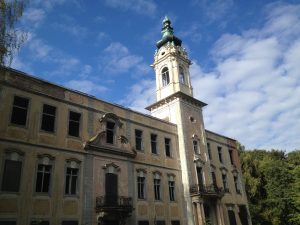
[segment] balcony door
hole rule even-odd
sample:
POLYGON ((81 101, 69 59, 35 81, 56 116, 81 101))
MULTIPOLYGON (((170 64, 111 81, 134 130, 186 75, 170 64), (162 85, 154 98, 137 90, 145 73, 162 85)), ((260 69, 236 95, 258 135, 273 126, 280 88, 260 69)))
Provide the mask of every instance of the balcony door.
POLYGON ((106 204, 110 206, 114 206, 117 205, 118 193, 118 175, 111 173, 106 173, 105 187, 106 199, 106 204))

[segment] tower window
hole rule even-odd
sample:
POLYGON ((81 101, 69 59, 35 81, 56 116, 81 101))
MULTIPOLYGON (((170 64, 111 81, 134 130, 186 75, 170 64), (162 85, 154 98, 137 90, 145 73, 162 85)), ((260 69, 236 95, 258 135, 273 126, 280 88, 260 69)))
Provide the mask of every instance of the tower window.
POLYGON ((179 67, 179 82, 183 84, 185 84, 185 80, 184 71, 182 67, 179 67))
POLYGON ((14 97, 13 108, 11 118, 11 123, 13 124, 25 126, 26 124, 28 107, 29 103, 29 99, 16 96, 14 97))
POLYGON ((167 67, 165 67, 164 69, 163 67, 162 74, 162 85, 165 86, 169 84, 170 82, 169 76, 169 72, 167 67))
POLYGON ((193 140, 193 147, 195 154, 199 154, 199 150, 198 141, 197 140, 193 140))

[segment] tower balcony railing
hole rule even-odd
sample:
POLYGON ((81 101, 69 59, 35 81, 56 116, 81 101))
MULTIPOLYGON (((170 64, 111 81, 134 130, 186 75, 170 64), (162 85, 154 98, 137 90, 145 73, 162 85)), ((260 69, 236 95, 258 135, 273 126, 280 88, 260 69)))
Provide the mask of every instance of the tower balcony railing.
POLYGON ((115 210, 120 211, 127 211, 129 212, 133 210, 133 206, 132 199, 131 197, 117 196, 98 196, 100 197, 96 197, 96 212, 115 210))
POLYGON ((224 194, 224 189, 215 185, 209 185, 207 186, 203 185, 195 184, 190 186, 190 194, 194 195, 196 194, 204 196, 218 197, 222 197, 224 194))

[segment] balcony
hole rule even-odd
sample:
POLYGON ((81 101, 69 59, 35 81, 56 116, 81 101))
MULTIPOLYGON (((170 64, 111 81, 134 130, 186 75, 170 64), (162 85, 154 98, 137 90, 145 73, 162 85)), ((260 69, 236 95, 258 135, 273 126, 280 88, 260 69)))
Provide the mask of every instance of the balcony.
POLYGON ((133 210, 132 198, 128 197, 120 196, 98 196, 100 197, 96 197, 96 211, 97 213, 101 212, 110 213, 119 212, 127 214, 130 214, 133 210))
POLYGON ((200 195, 204 197, 223 197, 224 193, 224 192, 223 188, 218 187, 215 185, 204 186, 204 185, 195 184, 190 186, 190 194, 193 195, 200 195))

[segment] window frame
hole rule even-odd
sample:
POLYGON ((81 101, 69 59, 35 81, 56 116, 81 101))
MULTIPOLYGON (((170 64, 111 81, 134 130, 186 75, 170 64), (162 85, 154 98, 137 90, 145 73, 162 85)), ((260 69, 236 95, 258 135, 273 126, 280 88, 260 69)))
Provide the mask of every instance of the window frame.
POLYGON ((150 136, 151 152, 153 154, 158 155, 158 135, 153 133, 151 133, 150 136), (154 141, 152 137, 155 137, 155 139, 154 141))
POLYGON ((56 129, 57 113, 57 107, 50 104, 44 103, 43 102, 42 107, 41 119, 40 122, 41 120, 40 125, 40 130, 47 133, 52 133, 50 134, 56 133, 56 129), (48 116, 52 116, 54 117, 53 126, 53 131, 49 131, 42 128, 43 125, 44 115, 48 116), (44 107, 45 105, 55 108, 55 112, 54 115, 49 114, 45 113, 44 112, 44 107))
POLYGON ((165 66, 161 71, 162 87, 164 87, 170 84, 170 79, 169 70, 167 66, 165 66))
POLYGON ((170 157, 170 158, 172 157, 172 153, 171 142, 172 144, 171 138, 166 138, 165 136, 164 140, 165 148, 165 153, 166 157, 170 157))
POLYGON ((183 67, 181 66, 179 66, 179 83, 184 84, 186 84, 185 77, 185 71, 183 67))
POLYGON ((199 141, 195 139, 194 138, 192 142, 193 146, 193 150, 195 154, 199 155, 200 153, 199 145, 199 141))
MULTIPOLYGON (((31 104, 31 98, 23 96, 17 95, 13 95, 11 108, 9 124, 13 126, 21 127, 23 128, 27 128, 28 126, 28 118, 30 113, 30 109, 29 111, 31 104), (19 98, 25 99, 29 101, 28 102, 26 110, 26 114, 25 125, 12 122, 13 117, 14 107, 15 106, 14 103, 16 97, 19 98)), ((20 108, 22 107, 17 107, 20 108)))
POLYGON ((80 181, 81 165, 79 160, 75 159, 68 159, 70 160, 66 160, 65 166, 64 183, 64 195, 67 196, 74 197, 79 196, 80 190, 80 181), (67 187, 68 169, 75 169, 77 170, 76 181, 75 193, 72 193, 72 177, 74 177, 75 176, 71 176, 71 177, 68 183, 69 183, 69 187, 67 188, 67 187), (67 189, 68 189, 68 193, 67 194, 67 189))
POLYGON ((168 183, 169 197, 169 201, 171 202, 175 202, 176 200, 176 187, 175 176, 173 175, 169 175, 168 178, 168 183))
POLYGON ((221 146, 217 146, 218 152, 219 162, 223 164, 224 163, 223 159, 222 148, 221 146))
POLYGON ((105 126, 106 136, 105 143, 107 144, 111 144, 111 145, 115 144, 116 129, 116 125, 117 125, 115 121, 111 120, 107 120, 105 126), (113 128, 108 128, 108 124, 113 124, 113 128), (110 135, 112 140, 112 142, 108 142, 108 139, 110 135), (108 133, 109 135, 108 137, 108 133))
POLYGON ((143 131, 138 129, 135 129, 135 144, 136 150, 141 151, 143 151, 144 147, 143 149, 143 131), (140 132, 140 136, 137 135, 137 132, 140 132), (137 148, 138 144, 139 142, 140 148, 137 148))
POLYGON ((207 146, 208 158, 210 160, 212 160, 211 147, 209 142, 207 142, 207 146))
MULTIPOLYGON (((45 154, 43 155, 38 155, 37 161, 36 164, 35 176, 34 191, 35 195, 41 195, 50 196, 52 191, 52 187, 54 168, 54 157, 53 157, 49 155, 45 154), (37 191, 38 174, 39 170, 39 168, 38 170, 39 165, 46 166, 50 166, 50 170, 49 174, 50 174, 48 185, 48 191, 46 192, 41 191, 37 191)), ((44 184, 44 179, 42 181, 44 184)), ((40 186, 43 187, 43 184, 40 186)))
MULTIPOLYGON (((4 156, 2 161, 1 176, 1 181, 0 179, 1 184, 0 188, 0 192, 5 193, 19 193, 21 188, 23 175, 24 159, 24 153, 18 150, 13 150, 15 149, 9 150, 5 150, 4 156), (21 163, 20 168, 20 175, 17 186, 18 191, 4 190, 3 191, 3 187, 5 175, 4 176, 5 170, 6 160, 13 161, 21 163)), ((11 176, 11 174, 8 175, 11 176)))
POLYGON ((153 182, 154 200, 157 201, 162 201, 163 197, 162 199, 162 189, 161 176, 157 171, 155 174, 154 172, 153 182))
POLYGON ((69 110, 68 117, 68 137, 76 138, 80 138, 81 137, 81 133, 82 119, 82 113, 81 113, 77 111, 69 110), (78 123, 78 136, 77 136, 70 134, 70 122, 78 123), (80 115, 80 117, 78 121, 71 120, 71 113, 75 113, 80 115))

